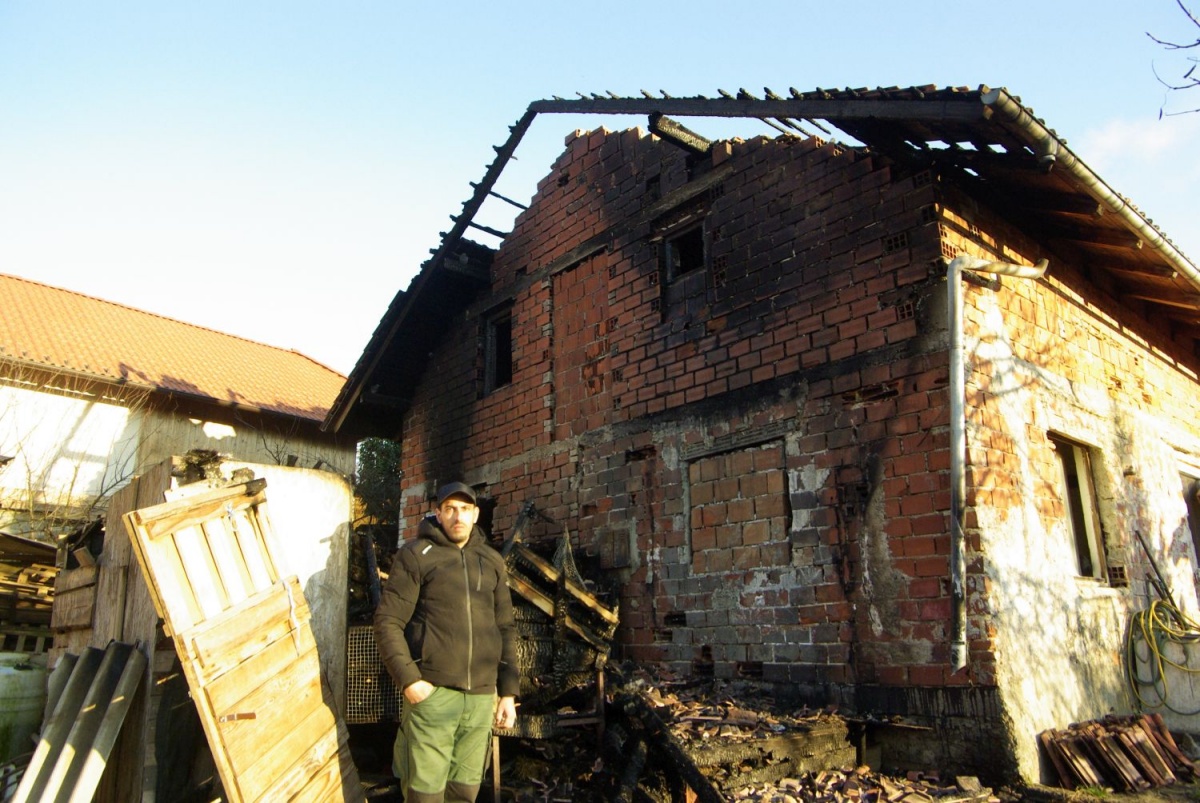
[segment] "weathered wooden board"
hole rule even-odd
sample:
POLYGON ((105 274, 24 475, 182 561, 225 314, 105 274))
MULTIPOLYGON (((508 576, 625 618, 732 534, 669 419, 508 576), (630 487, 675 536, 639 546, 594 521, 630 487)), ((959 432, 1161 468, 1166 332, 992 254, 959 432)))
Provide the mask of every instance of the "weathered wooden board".
POLYGON ((159 639, 159 619, 142 571, 138 565, 128 533, 120 523, 121 517, 129 511, 161 503, 173 483, 174 461, 164 460, 133 479, 130 484, 115 493, 109 505, 104 543, 96 586, 96 612, 87 645, 102 649, 113 640, 136 643, 146 657, 143 680, 128 712, 110 762, 113 771, 107 772, 95 794, 97 803, 122 803, 129 800, 147 800, 153 803, 159 765, 153 733, 160 718, 158 705, 161 687, 152 674, 154 646, 159 639))
POLYGON ((51 618, 51 629, 56 635, 55 644, 58 649, 51 657, 55 659, 64 652, 71 651, 77 654, 87 647, 93 622, 96 603, 98 567, 91 566, 61 571, 56 577, 54 601, 51 618))
POLYGON ((173 638, 229 801, 362 801, 363 794, 348 751, 347 734, 322 681, 308 607, 296 576, 280 578, 266 511, 265 481, 253 480, 132 512, 124 516, 138 559, 146 573, 155 606, 173 638))

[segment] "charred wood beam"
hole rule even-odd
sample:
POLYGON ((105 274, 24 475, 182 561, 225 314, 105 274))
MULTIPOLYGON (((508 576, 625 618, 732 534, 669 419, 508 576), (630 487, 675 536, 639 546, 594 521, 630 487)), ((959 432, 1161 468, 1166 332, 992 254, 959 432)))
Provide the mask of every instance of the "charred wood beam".
POLYGON ((535 113, 624 114, 647 116, 655 112, 673 116, 819 119, 835 122, 845 119, 932 120, 941 121, 976 121, 985 119, 989 112, 977 99, 952 100, 914 104, 910 101, 873 98, 822 99, 816 100, 793 98, 760 100, 749 98, 724 97, 720 98, 666 98, 602 97, 594 96, 585 98, 542 100, 531 103, 528 110, 535 113))
MULTIPOLYGON (((781 123, 802 134, 809 137, 816 136, 803 127, 799 121, 788 118, 779 118, 781 123)), ((768 99, 773 100, 783 100, 784 98, 775 93, 768 88, 765 88, 765 93, 768 99)), ((828 136, 830 133, 828 129, 818 123, 813 122, 814 127, 823 132, 828 136)))
POLYGON ((477 223, 473 221, 469 221, 468 226, 495 236, 500 239, 505 239, 509 233, 501 231, 485 225, 477 223))
MULTIPOLYGON (((758 118, 764 123, 778 131, 785 134, 791 134, 794 130, 809 135, 805 130, 794 124, 787 117, 781 118, 758 118)), ((743 99, 760 100, 743 88, 738 91, 737 97, 743 99)), ((768 97, 773 100, 785 100, 782 97, 768 90, 768 97)), ((718 90, 722 96, 727 98, 732 97, 729 93, 724 90, 718 90)))
POLYGON ((464 203, 462 214, 455 218, 455 224, 451 231, 445 234, 439 247, 433 250, 433 263, 448 254, 449 250, 458 242, 470 221, 478 211, 484 200, 491 191, 508 161, 514 157, 515 150, 536 116, 536 112, 530 109, 510 129, 510 135, 504 145, 494 147, 497 156, 488 167, 482 181, 472 185, 476 188, 473 196, 464 203))
MULTIPOLYGON (((521 210, 527 210, 528 206, 497 192, 492 189, 488 189, 487 194, 505 202, 521 210)), ((481 186, 478 182, 469 182, 470 186, 474 189, 478 190, 481 186)))
POLYGON ((723 803, 724 797, 688 756, 676 738, 658 715, 639 693, 621 694, 615 701, 622 712, 628 717, 630 724, 640 732, 644 740, 662 754, 696 795, 695 799, 701 803, 723 803))
POLYGON ((791 134, 792 132, 787 126, 777 121, 773 118, 758 118, 764 123, 783 134, 791 134))
POLYGON ((619 803, 633 803, 639 779, 647 759, 648 752, 645 740, 640 738, 635 738, 633 746, 630 751, 628 741, 622 747, 622 754, 625 760, 618 779, 619 786, 615 800, 619 803))
POLYGON ((457 258, 449 256, 442 260, 441 267, 445 272, 465 277, 486 284, 490 283, 490 270, 476 260, 457 258))
POLYGON ((506 558, 508 569, 507 582, 511 590, 539 609, 559 625, 575 634, 598 651, 599 656, 606 656, 612 647, 612 636, 617 623, 616 615, 596 601, 585 589, 581 589, 571 581, 560 577, 556 571, 533 553, 519 545, 506 558))
POLYGON ((368 406, 391 409, 405 409, 411 401, 411 398, 385 394, 372 390, 362 394, 358 403, 368 406))
POLYGON ((655 112, 649 115, 648 122, 650 131, 667 141, 694 154, 701 155, 709 153, 713 145, 712 141, 702 136, 663 114, 655 112))

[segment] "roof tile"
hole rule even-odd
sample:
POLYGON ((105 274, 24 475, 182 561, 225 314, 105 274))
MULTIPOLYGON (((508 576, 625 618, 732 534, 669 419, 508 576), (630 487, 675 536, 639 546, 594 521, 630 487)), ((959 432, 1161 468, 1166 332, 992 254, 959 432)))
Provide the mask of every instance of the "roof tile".
POLYGON ((0 358, 105 380, 123 380, 160 391, 244 405, 320 422, 345 381, 343 376, 304 355, 18 277, 0 274, 0 358))

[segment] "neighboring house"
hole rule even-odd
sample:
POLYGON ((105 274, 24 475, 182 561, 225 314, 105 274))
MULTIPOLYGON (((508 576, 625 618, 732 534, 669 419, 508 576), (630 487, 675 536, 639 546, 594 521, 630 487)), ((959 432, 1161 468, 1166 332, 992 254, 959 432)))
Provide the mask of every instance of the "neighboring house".
POLYGON ((137 474, 171 456, 208 449, 242 461, 328 469, 349 477, 354 467, 354 443, 321 431, 320 425, 345 378, 305 356, 14 276, 0 275, 0 452, 8 461, 0 471, 0 530, 50 539, 101 515, 110 496, 137 474))
POLYGON ((780 696, 874 716, 869 734, 888 766, 968 768, 998 779, 1039 778, 1038 732, 1134 707, 1123 669, 1128 619, 1154 598, 1150 582, 1160 570, 1179 609, 1196 615, 1195 551, 1188 513, 1200 464, 1200 272, 1128 201, 1116 193, 1007 90, 915 88, 713 98, 594 97, 533 102, 431 259, 387 312, 325 422, 332 429, 401 440, 405 530, 412 528, 439 483, 459 476, 481 491, 494 535, 506 534, 526 501, 574 535, 577 552, 620 588, 621 656, 692 673, 771 680, 780 696), (646 114, 651 131, 577 131, 495 251, 462 238, 520 139, 538 114, 646 114), (727 117, 772 123, 781 135, 710 142, 677 122, 682 117, 727 117))

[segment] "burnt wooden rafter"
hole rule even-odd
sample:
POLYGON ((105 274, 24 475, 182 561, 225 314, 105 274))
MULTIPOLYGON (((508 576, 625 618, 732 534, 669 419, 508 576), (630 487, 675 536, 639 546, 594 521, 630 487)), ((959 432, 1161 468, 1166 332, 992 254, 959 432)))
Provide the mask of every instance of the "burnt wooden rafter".
POLYGON ((908 101, 871 98, 858 99, 814 100, 799 98, 758 99, 731 96, 718 98, 661 98, 593 97, 574 100, 562 99, 534 101, 528 110, 538 113, 623 114, 647 116, 654 112, 674 116, 717 117, 734 117, 768 119, 789 118, 835 120, 873 119, 894 120, 918 120, 933 117, 944 120, 978 121, 986 118, 986 112, 977 100, 967 97, 952 101, 937 101, 914 104, 908 101))
POLYGON ((712 147, 713 142, 692 131, 678 122, 660 113, 655 112, 649 115, 649 128, 652 133, 667 141, 692 153, 699 155, 708 153, 712 147))

